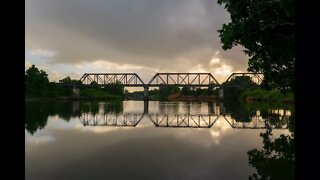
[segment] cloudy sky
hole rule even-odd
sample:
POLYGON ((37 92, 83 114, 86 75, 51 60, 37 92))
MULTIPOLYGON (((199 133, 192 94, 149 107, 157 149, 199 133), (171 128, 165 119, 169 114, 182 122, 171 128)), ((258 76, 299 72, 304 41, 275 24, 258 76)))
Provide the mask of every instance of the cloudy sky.
POLYGON ((136 72, 146 83, 157 72, 211 72, 219 82, 223 82, 232 72, 245 72, 248 58, 242 51, 240 46, 227 51, 222 50, 217 30, 221 28, 223 23, 229 22, 229 13, 214 0, 89 0, 26 0, 25 33, 25 65, 27 69, 32 64, 48 72, 50 81, 57 81, 67 76, 78 79, 86 72, 136 72))

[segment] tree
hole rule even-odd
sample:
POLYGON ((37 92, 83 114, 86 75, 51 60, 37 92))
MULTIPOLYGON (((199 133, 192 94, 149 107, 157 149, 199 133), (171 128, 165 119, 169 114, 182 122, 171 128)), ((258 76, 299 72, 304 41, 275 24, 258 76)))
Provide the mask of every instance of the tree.
POLYGON ((227 86, 224 89, 224 93, 226 98, 234 99, 239 98, 242 93, 249 88, 253 88, 258 86, 259 85, 254 82, 253 82, 249 76, 236 76, 235 78, 229 81, 224 83, 223 85, 227 86))
POLYGON ((191 88, 188 86, 184 86, 181 91, 182 94, 185 95, 190 95, 191 91, 191 88))
POLYGON ((61 83, 72 83, 77 84, 81 83, 81 81, 69 78, 71 77, 69 76, 68 76, 63 79, 58 81, 61 83))
POLYGON ((222 29, 218 30, 222 44, 223 44, 222 48, 226 50, 238 45, 242 45, 245 49, 244 52, 249 56, 248 71, 257 72, 262 72, 264 75, 262 86, 267 89, 271 89, 277 87, 281 89, 285 89, 289 88, 294 91, 295 85, 294 73, 295 71, 295 21, 294 0, 217 0, 220 5, 224 4, 225 9, 230 13, 231 21, 228 23, 223 25, 222 29))
POLYGON ((294 179, 295 171, 295 141, 293 135, 280 135, 280 137, 275 139, 272 136, 272 129, 266 129, 268 130, 264 133, 259 134, 263 139, 263 143, 264 145, 262 150, 254 149, 247 152, 249 159, 249 165, 255 167, 258 172, 253 174, 248 178, 253 180, 268 179, 290 180, 294 179))
POLYGON ((48 89, 49 84, 48 75, 45 71, 41 70, 40 70, 34 65, 33 65, 28 69, 26 70, 25 75, 25 94, 28 95, 37 96, 41 96, 45 94, 47 89, 48 89))
POLYGON ((124 97, 125 90, 124 85, 119 81, 114 82, 116 83, 113 83, 109 84, 104 86, 106 87, 104 87, 106 92, 107 92, 114 95, 119 95, 123 97, 124 97))
MULTIPOLYGON (((288 128, 291 135, 286 135, 282 134, 277 138, 274 137, 272 133, 272 126, 268 127, 265 133, 261 133, 260 135, 263 139, 263 149, 253 149, 247 152, 249 160, 249 165, 256 168, 256 173, 254 173, 248 178, 253 180, 257 179, 284 180, 290 180, 294 179, 295 175, 295 159, 296 155, 295 150, 295 114, 294 109, 290 109, 292 114, 288 120, 288 128)), ((273 122, 274 124, 283 123, 277 117, 278 123, 273 122)))

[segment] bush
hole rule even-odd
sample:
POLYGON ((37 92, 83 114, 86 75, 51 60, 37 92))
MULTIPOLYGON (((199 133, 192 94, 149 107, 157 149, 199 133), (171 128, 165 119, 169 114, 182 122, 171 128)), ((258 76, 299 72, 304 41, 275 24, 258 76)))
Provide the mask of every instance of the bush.
POLYGON ((255 89, 249 89, 242 93, 240 97, 242 100, 246 98, 247 97, 251 97, 256 100, 261 101, 272 101, 277 102, 285 100, 283 99, 288 99, 293 101, 294 99, 294 95, 295 94, 291 93, 284 94, 279 91, 274 90, 270 91, 268 91, 263 89, 257 88, 253 88, 255 89))

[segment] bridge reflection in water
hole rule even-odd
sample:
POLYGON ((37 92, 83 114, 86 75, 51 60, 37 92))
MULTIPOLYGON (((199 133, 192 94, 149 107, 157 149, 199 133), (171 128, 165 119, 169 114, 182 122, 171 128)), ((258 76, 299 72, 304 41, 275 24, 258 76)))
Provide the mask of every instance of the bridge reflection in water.
POLYGON ((166 128, 209 128, 213 127, 215 123, 219 120, 225 120, 229 124, 231 128, 240 129, 264 129, 268 128, 279 129, 288 129, 291 113, 289 110, 276 109, 270 110, 261 114, 259 110, 255 112, 255 114, 251 116, 247 119, 242 121, 238 120, 230 113, 225 113, 225 110, 223 104, 216 104, 208 106, 208 113, 204 113, 194 114, 190 112, 189 108, 187 112, 181 113, 177 112, 171 113, 166 112, 154 113, 148 113, 148 106, 145 102, 144 107, 144 111, 140 113, 106 112, 98 114, 93 114, 89 112, 83 113, 80 118, 84 126, 100 126, 123 127, 135 127, 144 119, 150 120, 155 127, 166 128))
POLYGON ((224 115, 223 117, 228 123, 232 128, 241 129, 265 129, 271 127, 269 128, 276 129, 288 129, 289 119, 286 119, 280 120, 276 123, 269 123, 271 122, 267 119, 264 119, 260 116, 253 116, 250 122, 239 122, 235 120, 235 119, 228 115, 224 115))
POLYGON ((119 114, 114 113, 106 114, 100 115, 102 114, 97 114, 93 115, 89 113, 85 113, 82 117, 82 122, 84 126, 104 126, 123 127, 134 127, 143 119, 144 115, 145 114, 137 114, 133 113, 119 114))
POLYGON ((148 116, 149 118, 153 123, 156 127, 180 128, 211 128, 214 123, 218 120, 219 116, 211 115, 204 115, 200 114, 196 115, 186 114, 149 114, 148 116))

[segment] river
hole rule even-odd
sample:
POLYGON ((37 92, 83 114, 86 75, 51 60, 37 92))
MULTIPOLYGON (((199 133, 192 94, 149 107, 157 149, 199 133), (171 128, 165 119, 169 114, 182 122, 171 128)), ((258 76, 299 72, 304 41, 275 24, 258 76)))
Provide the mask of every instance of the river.
POLYGON ((27 101, 25 112, 25 177, 30 180, 83 179, 175 179, 204 179, 247 179, 256 175, 260 177, 280 177, 284 179, 293 179, 295 154, 293 144, 282 139, 280 135, 290 136, 294 134, 294 109, 290 106, 280 105, 256 104, 244 105, 236 101, 220 102, 205 102, 127 101, 27 101), (277 155, 278 159, 270 161, 271 157, 277 155))

